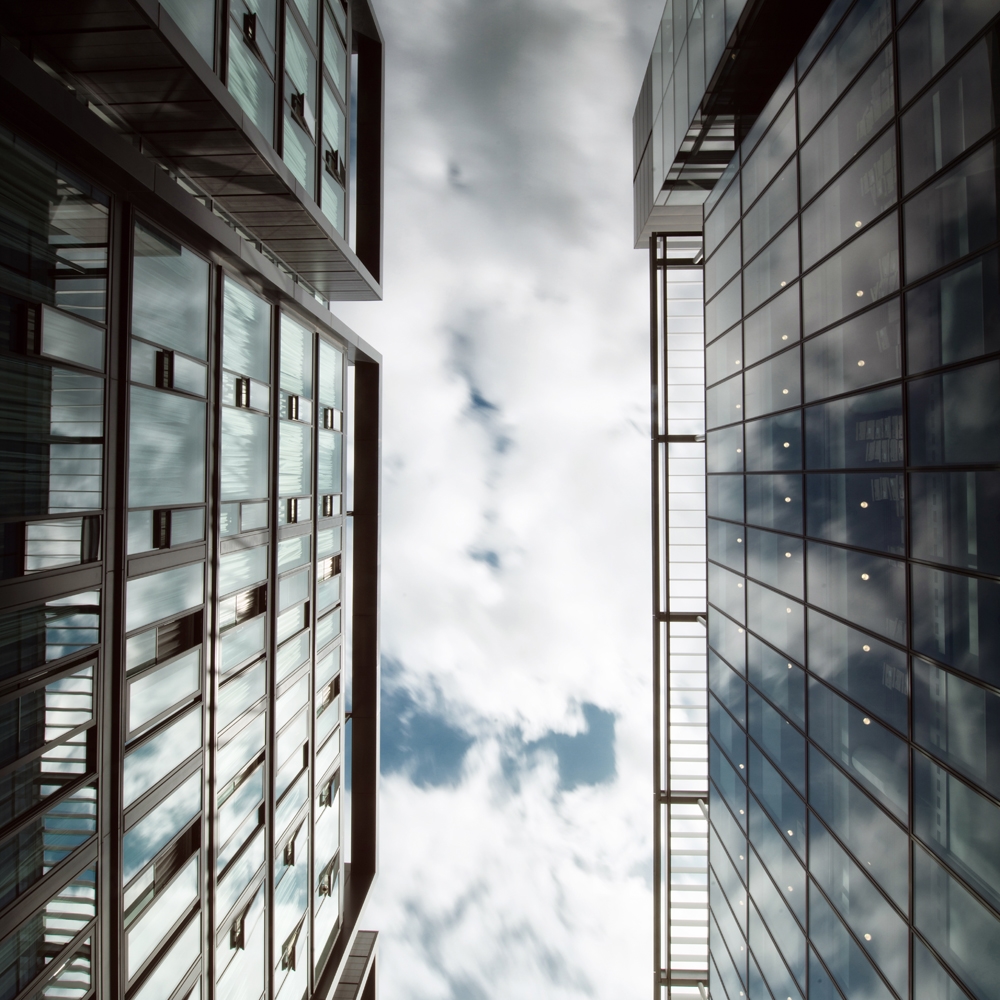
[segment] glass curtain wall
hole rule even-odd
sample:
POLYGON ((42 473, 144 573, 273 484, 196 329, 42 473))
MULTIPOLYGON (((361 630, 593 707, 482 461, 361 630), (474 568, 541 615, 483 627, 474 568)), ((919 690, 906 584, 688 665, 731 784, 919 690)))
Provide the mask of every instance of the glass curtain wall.
POLYGON ((998 3, 861 0, 832 4, 705 205, 709 628, 712 996, 990 1000, 1000 996, 1000 851, 996 837, 1000 792, 994 762, 1000 742, 1000 569, 996 504, 1000 482, 1000 388, 996 140, 998 3))
POLYGON ((0 463, 5 487, 0 492, 0 528, 3 534, 0 628, 0 951, 0 979, 9 995, 84 995, 95 982, 94 953, 97 914, 98 838, 97 728, 106 661, 99 646, 104 615, 103 558, 107 362, 109 199, 105 194, 6 131, 0 129, 0 463))

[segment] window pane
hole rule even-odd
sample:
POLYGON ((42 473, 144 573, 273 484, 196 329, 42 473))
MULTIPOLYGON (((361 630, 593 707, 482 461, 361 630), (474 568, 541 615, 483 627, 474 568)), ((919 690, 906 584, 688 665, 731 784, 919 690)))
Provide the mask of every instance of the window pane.
POLYGON ((908 292, 906 298, 908 370, 913 373, 974 358, 1000 349, 1000 302, 997 252, 993 250, 979 258, 961 266, 908 292))
POLYGON ((805 729, 805 674, 800 668, 789 662, 787 658, 763 643, 754 636, 748 636, 748 670, 750 681, 800 727, 805 729))
POLYGON ((910 474, 910 509, 912 554, 916 558, 1000 576, 1000 522, 994 514, 1000 507, 1000 472, 930 472, 910 474))
POLYGON ((800 383, 800 351, 796 348, 747 370, 745 374, 745 411, 747 419, 797 405, 801 402, 800 383))
POLYGON ((201 687, 201 649, 197 648, 177 659, 146 672, 129 683, 129 729, 134 731, 151 719, 184 700, 198 693, 201 687))
POLYGON ((754 905, 775 939, 780 944, 779 948, 795 977, 801 984, 805 985, 806 945, 805 936, 791 914, 782 896, 775 887, 755 852, 751 851, 749 861, 750 889, 754 905))
POLYGON ((320 338, 319 351, 320 375, 319 379, 318 396, 320 404, 332 407, 339 410, 343 410, 343 391, 344 357, 342 352, 324 340, 320 338))
POLYGON ((713 609, 708 612, 709 634, 708 639, 710 646, 714 649, 740 673, 746 673, 745 630, 713 609))
POLYGON ((749 933, 752 953, 757 962, 773 995, 783 997, 790 997, 794 1000, 801 1000, 801 995, 769 933, 756 907, 751 907, 749 933))
POLYGON ((707 509, 710 514, 732 520, 742 521, 744 504, 742 476, 713 476, 707 476, 707 509))
POLYGON ((241 624, 224 633, 220 642, 220 653, 221 667, 224 672, 233 668, 264 649, 265 616, 261 615, 247 622, 241 624))
POLYGON ((908 864, 908 838, 904 830, 899 827, 843 773, 814 748, 810 747, 809 758, 810 804, 839 838, 850 850, 862 869, 879 883, 898 907, 905 912, 908 908, 909 879, 908 864))
POLYGON ((868 474, 827 474, 811 474, 806 477, 808 521, 807 533, 814 537, 849 545, 879 550, 902 556, 905 550, 905 497, 903 475, 875 476, 868 474))
POLYGON ((742 574, 745 568, 745 551, 744 538, 745 530, 742 526, 709 518, 707 523, 708 529, 708 557, 713 560, 722 563, 732 570, 742 574))
POLYGON ((874 714, 904 733, 908 731, 909 684, 906 657, 903 652, 875 638, 810 609, 808 615, 809 637, 809 667, 811 671, 842 691, 874 714))
POLYGON ((206 406, 204 402, 165 392, 132 386, 130 392, 129 455, 129 505, 133 507, 174 504, 201 503, 205 498, 205 434, 206 406))
POLYGON ((791 99, 770 127, 764 138, 744 164, 741 175, 743 207, 745 212, 793 153, 795 145, 795 100, 791 99))
POLYGON ((902 397, 900 388, 895 386, 808 408, 805 413, 806 433, 806 466, 813 469, 865 468, 903 465, 903 444, 902 397))
POLYGON ((1000 958, 997 953, 996 941, 1000 939, 1000 925, 992 914, 967 890, 925 851, 914 849, 914 924, 955 970, 960 973, 977 997, 992 1000, 997 996, 997 987, 1000 982, 1000 958))
POLYGON ((1000 849, 995 834, 1000 827, 1000 808, 919 752, 913 753, 915 832, 936 854, 995 906, 1000 905, 1000 849))
POLYGON ((805 779, 805 739, 797 730, 751 688, 748 694, 748 733, 763 750, 789 781, 803 796, 806 792, 805 779))
POLYGON ((831 756, 840 762, 853 778, 875 796, 905 824, 908 814, 908 754, 906 744, 887 729, 816 681, 809 680, 809 736, 831 756))
POLYGON ((281 317, 281 388, 291 393, 312 398, 312 334, 297 322, 284 313, 281 317))
POLYGON ((265 695, 265 662, 261 660, 226 682, 219 690, 218 727, 221 732, 241 714, 265 695))
POLYGON ((828 259, 803 278, 803 314, 806 333, 811 333, 837 321, 897 291, 899 287, 899 264, 897 219, 894 213, 857 238, 854 242, 828 259))
POLYGON ((746 480, 746 523, 777 530, 795 533, 802 533, 802 476, 793 474, 777 474, 773 475, 747 475, 746 480))
POLYGON ((911 461, 914 465, 932 465, 1000 462, 1000 362, 992 361, 911 382, 909 387, 908 402, 911 461))
POLYGON ((732 573, 713 563, 708 563, 708 595, 710 602, 732 618, 741 623, 745 621, 745 582, 742 577, 732 573))
POLYGON ((744 309, 748 312, 791 282, 799 273, 799 252, 798 227, 792 224, 750 263, 745 266, 743 273, 744 309))
POLYGON ((807 135, 825 111, 832 106, 836 99, 850 84, 858 71, 888 36, 891 30, 891 6, 888 0, 862 0, 853 9, 800 85, 799 89, 801 133, 807 135))
POLYGON ((342 451, 343 437, 341 432, 320 430, 318 436, 317 489, 320 494, 337 494, 342 492, 342 451))
POLYGON ((801 863, 789 846, 787 836, 778 831, 762 809, 751 798, 749 813, 749 825, 751 841, 758 856, 777 885, 785 904, 790 908, 801 923, 805 924, 806 892, 806 875, 801 863))
POLYGON ((798 469, 802 468, 801 417, 799 410, 750 422, 745 425, 747 469, 756 471, 798 469))
POLYGON ((704 293, 706 298, 712 298, 720 288, 727 283, 740 267, 741 260, 740 253, 740 234, 738 230, 732 233, 706 263, 704 269, 704 293))
POLYGON ((893 62, 893 46, 887 45, 879 56, 853 85, 815 133, 801 148, 800 157, 803 203, 812 198, 861 148, 874 135, 890 120, 894 111, 893 62))
POLYGON ((132 977, 160 944, 165 936, 177 921, 198 897, 199 892, 198 871, 198 855, 196 854, 163 890, 158 890, 155 898, 137 921, 131 925, 127 932, 128 976, 132 977))
POLYGON ((744 326, 745 355, 743 361, 744 365, 751 365, 798 340, 800 336, 799 285, 795 283, 773 299, 765 306, 745 319, 744 326))
POLYGON ((123 860, 123 885, 128 883, 178 833, 200 812, 202 773, 200 769, 184 782, 132 828, 125 833, 122 840, 123 860))
POLYGON ((796 164, 792 162, 785 167, 765 193, 748 213, 744 220, 742 229, 743 260, 750 260, 773 236, 777 234, 796 212, 798 203, 798 194, 796 178, 796 164))
POLYGON ((745 830, 746 824, 747 793, 746 786, 736 770, 728 761, 713 741, 709 739, 709 770, 710 776, 730 810, 745 830))
POLYGON ((805 826, 806 810, 803 802, 768 760, 751 744, 749 751, 749 787, 777 825, 784 833, 790 846, 802 858, 805 851, 805 826))
POLYGON ((311 492, 311 464, 312 450, 311 429, 308 425, 296 422, 282 420, 280 424, 279 437, 279 496, 300 496, 311 492))
POLYGON ((0 679, 6 679, 66 656, 74 655, 99 642, 100 606, 100 594, 95 591, 54 599, 42 605, 0 615, 0 679))
POLYGON ((316 650, 321 650, 341 633, 341 608, 337 608, 316 622, 316 650))
POLYGON ((223 366, 229 370, 265 383, 270 382, 270 332, 271 310, 270 304, 226 276, 224 285, 223 366))
POLYGON ((273 136, 274 83, 266 68, 250 49, 234 20, 230 19, 228 88, 250 120, 262 134, 266 142, 271 143, 273 136))
POLYGON ((804 662, 804 609, 800 603, 790 598, 748 580, 747 587, 747 622, 750 629, 797 661, 804 662))
POLYGON ((167 1000, 177 987, 199 955, 201 946, 201 916, 199 912, 188 924, 177 940, 164 954, 152 975, 146 978, 141 987, 134 995, 134 1000, 167 1000))
POLYGON ((730 185, 728 189, 718 202, 718 207, 706 218, 704 228, 705 250, 706 256, 710 256, 716 249, 738 221, 740 216, 740 185, 736 183, 730 185))
POLYGON ((1000 793, 1000 696, 915 657, 912 662, 914 690, 914 740, 932 754, 994 795, 1000 793))
POLYGON ((219 566, 218 594, 223 596, 242 589, 266 579, 268 570, 268 545, 263 545, 248 549, 241 549, 221 556, 219 566))
POLYGON ((253 413, 247 410, 222 407, 221 464, 221 495, 223 500, 247 499, 268 496, 267 470, 268 466, 268 419, 265 415, 253 413))
POLYGON ((705 304, 705 335, 706 343, 711 342, 718 335, 724 332, 740 320, 741 312, 741 296, 742 282, 738 275, 713 299, 705 304))
POLYGON ((169 238, 137 223, 135 229, 132 306, 132 334, 144 339, 203 360, 207 358, 209 264, 169 238))
POLYGON ((854 390, 901 376, 900 331, 900 309, 898 299, 893 299, 888 303, 806 342, 803 346, 805 358, 805 395, 807 402, 854 390))
MULTIPOLYGON (((329 8, 324 8, 324 33, 323 56, 325 69, 329 73, 342 97, 346 97, 347 91, 347 65, 346 51, 342 40, 329 13, 329 8)), ((333 0, 334 4, 339 6, 340 0, 333 0)))
POLYGON ((796 597, 804 599, 803 585, 804 567, 803 543, 801 539, 748 527, 747 532, 747 572, 751 577, 796 597))
POLYGON ((742 330, 738 327, 717 340, 706 349, 705 355, 706 377, 706 384, 711 385, 730 375, 741 370, 743 353, 742 348, 742 330))
POLYGON ((997 238, 994 146, 990 144, 958 164, 908 201, 904 207, 904 225, 906 256, 906 281, 913 281, 928 273, 984 246, 997 238))
POLYGON ((913 996, 914 1000, 967 1000, 967 995, 957 984, 919 938, 913 936, 914 991, 913 996))
POLYGON ((190 756, 200 750, 202 743, 202 714, 200 706, 181 717, 155 736, 126 755, 124 765, 124 804, 128 806, 190 756))
POLYGON ((104 366, 104 328, 84 322, 70 314, 43 305, 41 311, 42 320, 40 354, 49 357, 102 370, 104 366))
POLYGON ((129 580, 126 586, 126 631, 132 631, 152 622, 173 616, 199 606, 204 600, 204 564, 196 563, 129 580))
POLYGON ((709 675, 708 682, 709 689, 717 696, 719 700, 735 718, 739 724, 745 726, 746 722, 746 683, 716 655, 710 650, 708 671, 709 675))

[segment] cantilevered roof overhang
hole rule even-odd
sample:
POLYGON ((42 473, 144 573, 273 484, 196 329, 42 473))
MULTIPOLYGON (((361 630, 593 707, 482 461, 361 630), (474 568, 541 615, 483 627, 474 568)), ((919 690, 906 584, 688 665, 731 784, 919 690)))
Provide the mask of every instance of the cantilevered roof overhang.
POLYGON ((171 166, 329 300, 381 299, 382 161, 382 39, 373 13, 367 8, 355 20, 355 30, 363 33, 359 57, 361 82, 358 89, 357 251, 337 232, 274 149, 157 0, 28 0, 0 5, 0 28, 70 79, 104 111, 138 137, 153 156, 171 166))

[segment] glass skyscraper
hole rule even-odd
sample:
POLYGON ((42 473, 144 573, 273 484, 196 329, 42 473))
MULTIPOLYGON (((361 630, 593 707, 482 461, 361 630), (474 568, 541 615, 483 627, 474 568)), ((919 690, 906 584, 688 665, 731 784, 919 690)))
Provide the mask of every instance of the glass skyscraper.
POLYGON ((1 1000, 189 1000, 375 996, 376 933, 359 929, 376 869, 380 356, 330 313, 330 300, 381 296, 381 36, 364 0, 230 4, 207 1, 40 3, 0 8, 0 628, 0 995, 1 1000))
POLYGON ((1000 292, 997 148, 997 36, 1000 7, 994 0, 840 0, 804 13, 779 4, 668 4, 671 58, 665 18, 636 113, 636 241, 650 251, 653 381, 660 400, 653 427, 658 712, 656 995, 787 1000, 991 1000, 1000 996, 1000 519, 1000 292), (684 840, 667 817, 685 798, 674 784, 682 724, 690 734, 701 711, 710 733, 703 757, 686 748, 685 760, 706 760, 698 803, 707 819, 707 956, 685 946, 683 897, 701 891, 697 830, 684 840), (681 593, 705 601, 706 701, 686 692, 673 676, 673 633, 692 612, 673 603, 681 593), (683 448, 704 450, 704 517, 674 531, 673 467, 683 448), (678 274, 701 286, 705 337, 697 349, 676 305, 678 274), (706 546, 707 591, 699 591, 672 552, 700 542, 706 546), (669 61, 688 89, 683 106, 663 96, 669 61), (681 427, 681 399, 704 403, 702 421, 681 427), (698 44, 706 59, 697 81, 681 63, 698 44), (725 43, 709 53, 712 18, 726 20, 725 43), (763 32, 785 14, 786 33, 763 32), (771 75, 767 88, 753 87, 754 74, 771 75))

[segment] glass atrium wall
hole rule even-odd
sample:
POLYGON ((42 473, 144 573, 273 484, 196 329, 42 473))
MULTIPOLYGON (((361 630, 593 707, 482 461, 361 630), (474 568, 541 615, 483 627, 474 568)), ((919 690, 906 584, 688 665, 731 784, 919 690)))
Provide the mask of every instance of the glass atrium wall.
POLYGON ((0 495, 3 552, 0 599, 0 977, 4 998, 87 997, 105 980, 133 1000, 277 997, 294 1000, 313 992, 341 925, 344 903, 341 796, 343 633, 341 570, 344 533, 345 344, 303 316, 278 306, 181 241, 5 131, 0 131, 0 495))
POLYGON ((713 997, 934 999, 1000 998, 1000 673, 996 667, 1000 644, 1000 279, 997 216, 997 2, 839 0, 831 5, 705 204, 709 647, 711 980, 713 997))

